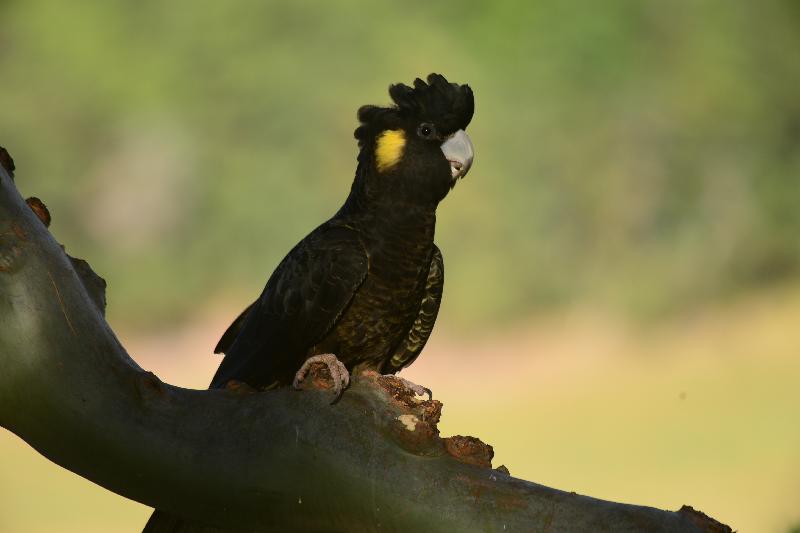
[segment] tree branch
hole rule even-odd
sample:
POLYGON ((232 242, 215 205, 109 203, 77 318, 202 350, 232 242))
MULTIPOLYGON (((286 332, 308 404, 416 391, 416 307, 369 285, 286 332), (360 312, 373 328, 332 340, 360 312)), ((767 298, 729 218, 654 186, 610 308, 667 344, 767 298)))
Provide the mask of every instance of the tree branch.
POLYGON ((324 376, 318 373, 306 391, 283 389, 257 393, 247 389, 195 391, 172 386, 143 370, 128 356, 103 317, 104 283, 86 264, 71 261, 35 213, 20 196, 7 170, 0 169, 0 424, 21 437, 50 460, 114 492, 198 524, 262 531, 542 531, 731 531, 726 527, 687 507, 677 512, 608 502, 519 480, 486 465, 492 451, 474 439, 440 439, 436 425, 442 405, 435 401, 415 403, 396 379, 358 375, 339 403, 331 406, 324 376))

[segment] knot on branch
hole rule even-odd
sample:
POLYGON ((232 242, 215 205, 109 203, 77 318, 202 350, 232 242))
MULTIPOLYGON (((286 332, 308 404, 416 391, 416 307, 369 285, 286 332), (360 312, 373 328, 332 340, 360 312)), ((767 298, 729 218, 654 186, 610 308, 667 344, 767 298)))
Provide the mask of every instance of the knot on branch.
POLYGON ((107 304, 106 297, 106 281, 102 277, 95 273, 87 261, 66 254, 72 265, 91 300, 95 305, 101 314, 104 316, 107 304))
POLYGON ((31 197, 26 199, 26 203, 33 211, 37 216, 41 222, 46 226, 44 227, 49 227, 52 219, 48 209, 41 199, 37 197, 31 197))
POLYGON ((478 438, 467 436, 456 435, 456 436, 444 438, 446 451, 452 456, 461 462, 485 468, 491 468, 491 462, 494 455, 493 447, 483 442, 478 438))
POLYGON ((364 372, 364 376, 374 381, 388 397, 390 401, 388 410, 386 414, 389 434, 393 441, 405 450, 418 455, 433 456, 443 455, 443 443, 439 435, 438 423, 440 419, 443 405, 440 401, 420 397, 410 388, 405 380, 392 375, 381 376, 375 372, 364 372))
POLYGON ((421 398, 416 391, 410 388, 405 380, 393 375, 380 375, 376 373, 367 373, 367 376, 376 377, 378 384, 390 395, 393 400, 412 412, 420 414, 422 421, 431 425, 435 428, 441 417, 443 405, 440 401, 429 399, 426 400, 421 398))
POLYGON ((712 518, 688 505, 683 505, 678 513, 686 516, 689 518, 693 525, 697 526, 701 531, 705 531, 711 533, 732 533, 733 530, 728 526, 712 518))

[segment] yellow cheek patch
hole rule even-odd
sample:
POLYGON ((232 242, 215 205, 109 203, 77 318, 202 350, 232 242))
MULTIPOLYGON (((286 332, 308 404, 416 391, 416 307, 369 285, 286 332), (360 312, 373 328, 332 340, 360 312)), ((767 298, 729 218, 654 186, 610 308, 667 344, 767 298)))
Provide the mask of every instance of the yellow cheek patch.
POLYGON ((403 155, 406 141, 403 130, 387 130, 378 135, 375 151, 376 165, 379 172, 383 172, 392 168, 399 162, 403 155))

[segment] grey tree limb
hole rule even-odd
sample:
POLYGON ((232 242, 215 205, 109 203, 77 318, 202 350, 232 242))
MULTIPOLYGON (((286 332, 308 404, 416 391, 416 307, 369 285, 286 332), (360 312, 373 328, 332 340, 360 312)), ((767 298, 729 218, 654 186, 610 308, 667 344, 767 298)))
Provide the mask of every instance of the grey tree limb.
POLYGON ((370 375, 357 376, 339 403, 330 406, 324 373, 318 372, 303 391, 284 389, 258 393, 243 386, 226 390, 190 390, 166 384, 133 362, 103 317, 105 283, 84 263, 72 262, 19 193, 9 173, 0 166, 0 425, 21 437, 48 459, 118 494, 198 524, 253 531, 407 531, 443 532, 496 531, 731 531, 723 525, 688 507, 676 512, 604 501, 520 480, 490 467, 491 449, 470 438, 441 439, 436 428, 441 407, 437 401, 415 402, 397 380, 370 375))

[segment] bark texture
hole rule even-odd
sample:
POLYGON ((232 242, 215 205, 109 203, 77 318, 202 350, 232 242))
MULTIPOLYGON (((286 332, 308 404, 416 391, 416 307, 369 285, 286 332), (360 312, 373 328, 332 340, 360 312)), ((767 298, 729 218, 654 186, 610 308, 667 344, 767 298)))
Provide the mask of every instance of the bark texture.
POLYGON ((466 437, 440 438, 436 426, 442 405, 434 401, 417 402, 398 380, 370 374, 358 376, 338 404, 331 405, 325 372, 318 371, 303 392, 287 389, 256 393, 244 386, 220 390, 190 390, 168 385, 138 366, 127 354, 104 319, 105 284, 84 261, 70 259, 45 227, 44 204, 22 200, 12 179, 6 153, 0 159, 0 425, 18 435, 50 460, 116 493, 210 528, 255 531, 419 531, 431 532, 506 531, 727 531, 731 529, 688 507, 676 512, 604 501, 527 482, 490 467, 491 449, 476 439, 466 437))

